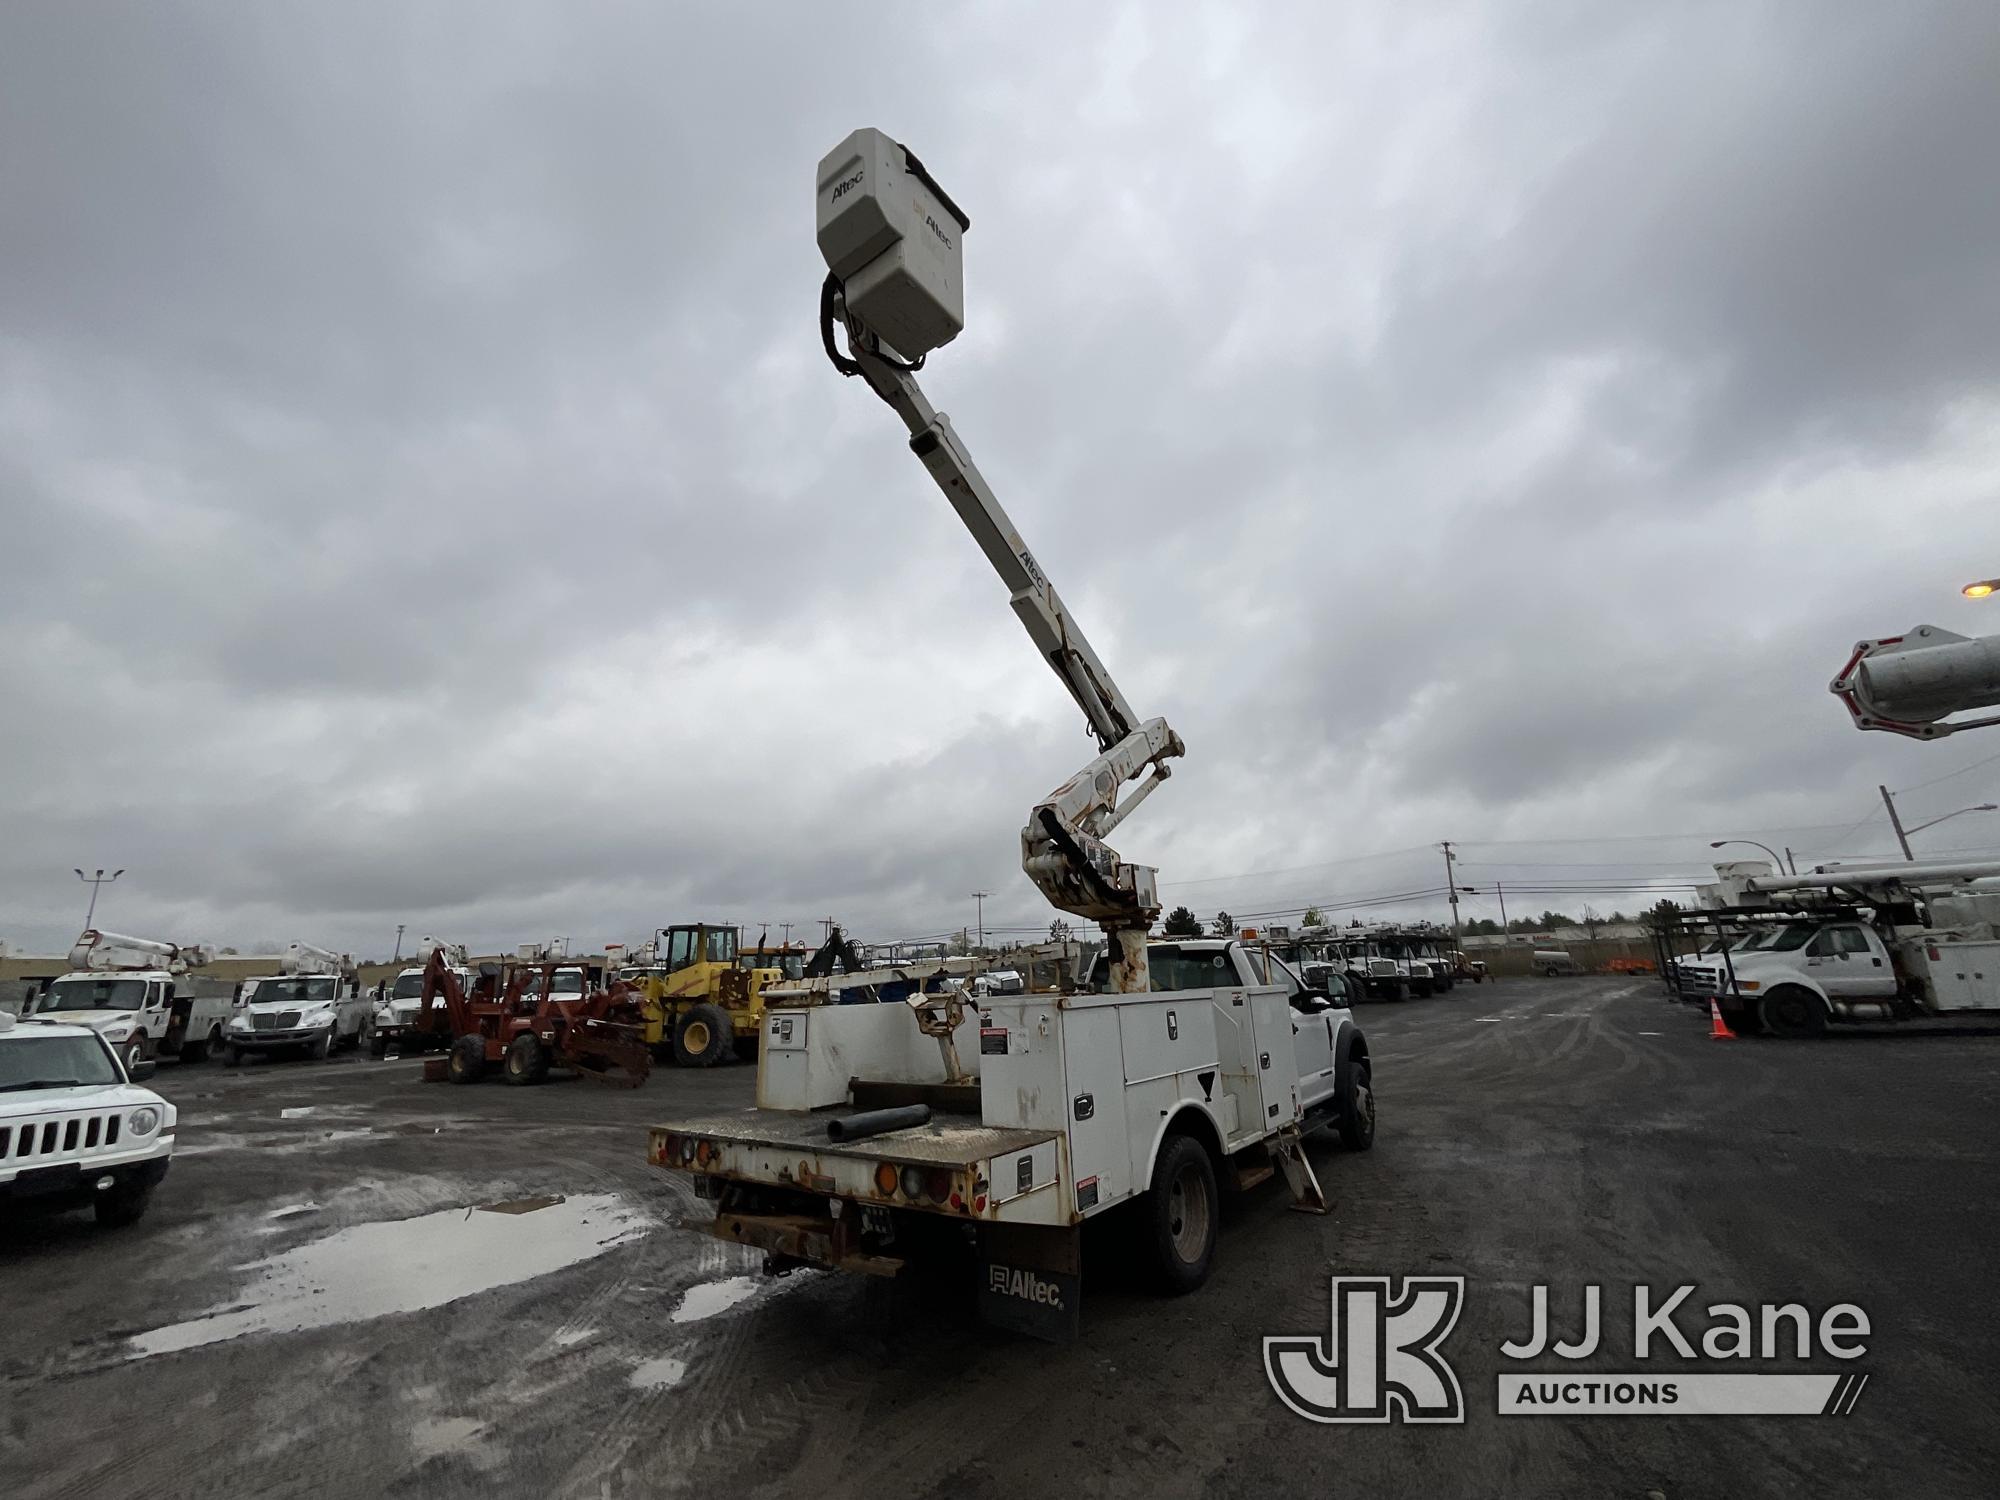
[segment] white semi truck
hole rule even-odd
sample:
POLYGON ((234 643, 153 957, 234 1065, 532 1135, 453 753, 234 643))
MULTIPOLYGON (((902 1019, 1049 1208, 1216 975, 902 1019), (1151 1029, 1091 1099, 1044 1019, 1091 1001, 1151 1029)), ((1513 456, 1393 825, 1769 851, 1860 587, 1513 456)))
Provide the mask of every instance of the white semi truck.
POLYGON ((1101 753, 1032 809, 1021 839, 1023 870, 1056 908, 1099 923, 1107 944, 1093 971, 1061 992, 970 998, 960 983, 895 1004, 771 1006, 765 1014, 754 1111, 672 1117, 650 1131, 649 1160, 694 1177, 696 1191, 716 1204, 710 1232, 726 1242, 761 1248, 773 1272, 807 1264, 887 1275, 938 1246, 975 1246, 981 1309, 989 1320, 1039 1337, 1068 1338, 1078 1329, 1082 1225, 1125 1204, 1143 1227, 1149 1261, 1163 1290, 1188 1292, 1206 1280, 1215 1250, 1220 1184, 1245 1188, 1281 1170, 1298 1206, 1325 1212, 1325 1200, 1301 1146, 1302 1133, 1324 1120, 1359 1150, 1374 1140, 1374 1089, 1366 1042, 1347 1011, 1310 992, 1281 964, 1235 940, 1151 940, 1160 908, 1154 869, 1126 862, 1104 840, 1163 781, 1184 745, 1163 719, 1140 720, 1066 609, 946 418, 932 407, 913 377, 924 356, 963 328, 962 239, 969 222, 912 153, 877 130, 851 134, 818 168, 818 240, 829 267, 821 302, 823 347, 839 371, 862 379, 902 420, 916 453, 1006 585, 1014 613, 1084 714, 1101 753))
POLYGON ((92 1028, 118 1052, 128 1069, 142 1061, 171 1056, 190 1063, 206 1059, 234 1010, 236 990, 234 983, 190 974, 188 970, 211 961, 208 949, 197 945, 179 945, 90 929, 81 934, 68 957, 72 971, 56 979, 28 1009, 32 1014, 53 1015, 92 1028))
POLYGON ((372 1022, 370 1003, 360 994, 356 967, 352 957, 294 941, 280 958, 277 973, 245 981, 241 1005, 220 1036, 226 1065, 236 1067, 249 1055, 290 1053, 324 1059, 336 1048, 362 1045, 372 1022))

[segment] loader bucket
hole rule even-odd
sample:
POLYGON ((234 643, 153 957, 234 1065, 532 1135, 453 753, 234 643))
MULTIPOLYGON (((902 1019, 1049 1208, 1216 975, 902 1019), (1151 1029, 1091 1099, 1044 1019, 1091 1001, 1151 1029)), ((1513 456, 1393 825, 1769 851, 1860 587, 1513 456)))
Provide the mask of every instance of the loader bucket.
POLYGON ((645 1083, 652 1066, 651 1054, 637 1028, 597 1023, 570 1028, 564 1035, 557 1053, 557 1061, 587 1079, 614 1087, 633 1088, 645 1083))

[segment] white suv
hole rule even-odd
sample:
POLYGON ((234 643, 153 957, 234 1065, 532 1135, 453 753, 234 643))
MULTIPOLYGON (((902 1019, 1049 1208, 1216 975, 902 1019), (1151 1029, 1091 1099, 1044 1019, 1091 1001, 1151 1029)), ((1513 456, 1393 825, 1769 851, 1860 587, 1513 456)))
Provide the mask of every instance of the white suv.
POLYGON ((175 1144, 176 1108, 133 1080, 150 1076, 155 1064, 141 1061, 129 1071, 98 1033, 90 1027, 0 1012, 0 1215, 32 1205, 73 1208, 91 1204, 101 1225, 131 1224, 145 1212, 155 1186, 165 1176, 175 1144))

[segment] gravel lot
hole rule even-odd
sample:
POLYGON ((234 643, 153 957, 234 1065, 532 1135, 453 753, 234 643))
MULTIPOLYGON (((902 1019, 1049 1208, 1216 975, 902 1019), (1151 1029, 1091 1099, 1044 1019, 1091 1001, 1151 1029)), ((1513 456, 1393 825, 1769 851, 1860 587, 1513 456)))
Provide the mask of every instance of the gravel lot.
POLYGON ((1336 1209, 1329 1219, 1289 1213, 1275 1183, 1229 1205, 1214 1280, 1195 1297, 1164 1303, 1126 1283, 1113 1235, 1089 1244, 1084 1340, 1067 1350, 1020 1342, 972 1322, 967 1288, 804 1275, 765 1282, 746 1256, 676 1225, 701 1211, 675 1181, 643 1164, 644 1125, 674 1111, 749 1103, 753 1070, 662 1071, 636 1093, 566 1081, 535 1089, 422 1085, 414 1061, 161 1068, 155 1085, 181 1108, 180 1153, 144 1223, 104 1233, 86 1216, 0 1222, 0 1495, 31 1497, 768 1494, 1009 1496, 1026 1493, 1703 1496, 1728 1494, 1989 1496, 2000 1491, 2000 1308, 1989 1269, 2000 1229, 2000 1025, 1844 1034, 1815 1045, 1709 1041, 1705 1018, 1665 1003, 1654 981, 1574 979, 1498 983, 1359 1013, 1377 1060, 1382 1129, 1374 1152, 1352 1157, 1324 1139, 1311 1152, 1336 1209), (1716 1301, 1859 1303, 1871 1317, 1865 1396, 1847 1418, 1498 1417, 1499 1342, 1526 1335, 1530 1284, 1551 1285, 1557 1330, 1572 1333, 1584 1283, 1604 1286, 1606 1369, 1630 1368, 1630 1286, 1699 1284, 1692 1308, 1716 1301), (1326 1329, 1329 1274, 1464 1275, 1466 1310, 1446 1346, 1469 1408, 1460 1426, 1317 1427, 1285 1411, 1263 1377, 1261 1337, 1326 1329))

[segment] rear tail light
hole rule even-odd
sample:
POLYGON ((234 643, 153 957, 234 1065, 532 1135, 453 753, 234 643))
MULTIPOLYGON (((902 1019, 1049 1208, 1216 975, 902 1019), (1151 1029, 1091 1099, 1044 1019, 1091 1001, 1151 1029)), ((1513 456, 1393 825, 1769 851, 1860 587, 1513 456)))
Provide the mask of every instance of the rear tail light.
POLYGON ((937 1202, 944 1203, 952 1194, 952 1175, 947 1169, 934 1168, 925 1175, 925 1191, 928 1197, 937 1202))
POLYGON ((892 1163, 880 1162, 874 1170, 874 1184, 878 1195, 885 1197, 893 1197, 898 1187, 898 1171, 892 1163))
POLYGON ((923 1169, 914 1165, 909 1165, 902 1168, 900 1175, 900 1187, 904 1196, 913 1200, 923 1196, 926 1175, 923 1169))

